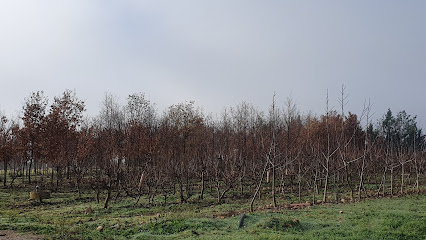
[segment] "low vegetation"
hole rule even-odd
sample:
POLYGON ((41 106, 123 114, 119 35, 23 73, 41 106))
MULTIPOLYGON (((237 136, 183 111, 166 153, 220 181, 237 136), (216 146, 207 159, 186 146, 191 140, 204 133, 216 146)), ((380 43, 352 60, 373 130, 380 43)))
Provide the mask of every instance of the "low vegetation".
POLYGON ((321 204, 294 209, 290 209, 283 199, 278 199, 278 207, 274 208, 267 196, 261 198, 255 212, 251 213, 248 199, 232 199, 217 205, 214 197, 207 194, 202 202, 195 196, 183 204, 179 203, 179 195, 171 196, 170 204, 149 204, 146 198, 141 199, 135 206, 135 198, 123 197, 113 202, 107 210, 97 203, 93 194, 85 193, 78 199, 76 192, 62 192, 52 193, 51 199, 45 199, 42 204, 35 200, 28 200, 29 195, 27 187, 0 190, 0 230, 10 230, 20 232, 28 232, 41 235, 47 239, 180 239, 188 238, 197 239, 426 239, 426 194, 417 194, 401 197, 397 196, 377 199, 368 199, 357 203, 321 204), (238 227, 241 216, 245 213, 243 228, 238 227))

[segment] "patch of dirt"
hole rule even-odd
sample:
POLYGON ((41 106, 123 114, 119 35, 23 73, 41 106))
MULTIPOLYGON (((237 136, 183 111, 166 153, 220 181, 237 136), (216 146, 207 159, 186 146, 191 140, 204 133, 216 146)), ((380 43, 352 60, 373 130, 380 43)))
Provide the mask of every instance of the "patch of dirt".
POLYGON ((0 240, 39 240, 46 239, 42 236, 38 235, 26 234, 22 234, 17 232, 11 231, 0 231, 0 240))

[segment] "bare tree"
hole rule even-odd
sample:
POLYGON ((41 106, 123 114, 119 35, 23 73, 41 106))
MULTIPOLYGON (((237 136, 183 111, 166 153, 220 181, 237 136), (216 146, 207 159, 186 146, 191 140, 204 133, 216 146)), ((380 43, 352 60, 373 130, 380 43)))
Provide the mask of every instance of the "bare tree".
POLYGON ((16 136, 14 135, 19 127, 15 121, 8 119, 0 110, 0 162, 3 161, 3 174, 4 172, 3 180, 3 185, 6 186, 7 184, 7 179, 8 167, 9 163, 15 154, 16 148, 16 136))
POLYGON ((101 106, 101 110, 98 119, 100 126, 100 133, 102 150, 104 174, 107 176, 106 188, 107 186, 107 195, 104 202, 104 208, 108 208, 109 203, 113 189, 119 185, 120 183, 122 172, 122 165, 124 162, 122 148, 123 150, 124 139, 125 115, 123 109, 118 102, 118 100, 111 93, 106 93, 101 106))

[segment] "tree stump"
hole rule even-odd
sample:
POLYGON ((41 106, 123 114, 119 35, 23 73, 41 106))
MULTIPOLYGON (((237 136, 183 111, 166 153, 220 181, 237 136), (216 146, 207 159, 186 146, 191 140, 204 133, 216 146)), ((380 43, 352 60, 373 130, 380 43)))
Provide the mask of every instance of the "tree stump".
POLYGON ((30 193, 30 199, 32 200, 36 200, 40 199, 40 193, 38 192, 33 191, 31 192, 30 193))
POLYGON ((41 203, 43 199, 49 199, 50 197, 50 191, 42 191, 36 192, 38 191, 34 191, 30 192, 30 200, 39 200, 41 203))

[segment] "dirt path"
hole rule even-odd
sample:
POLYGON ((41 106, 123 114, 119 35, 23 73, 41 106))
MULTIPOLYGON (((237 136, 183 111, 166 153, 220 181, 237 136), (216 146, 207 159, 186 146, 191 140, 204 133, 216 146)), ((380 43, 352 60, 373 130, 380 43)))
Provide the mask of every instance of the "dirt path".
POLYGON ((29 234, 23 234, 11 231, 4 231, 0 230, 0 240, 37 240, 41 240, 45 238, 42 236, 35 235, 29 234))

